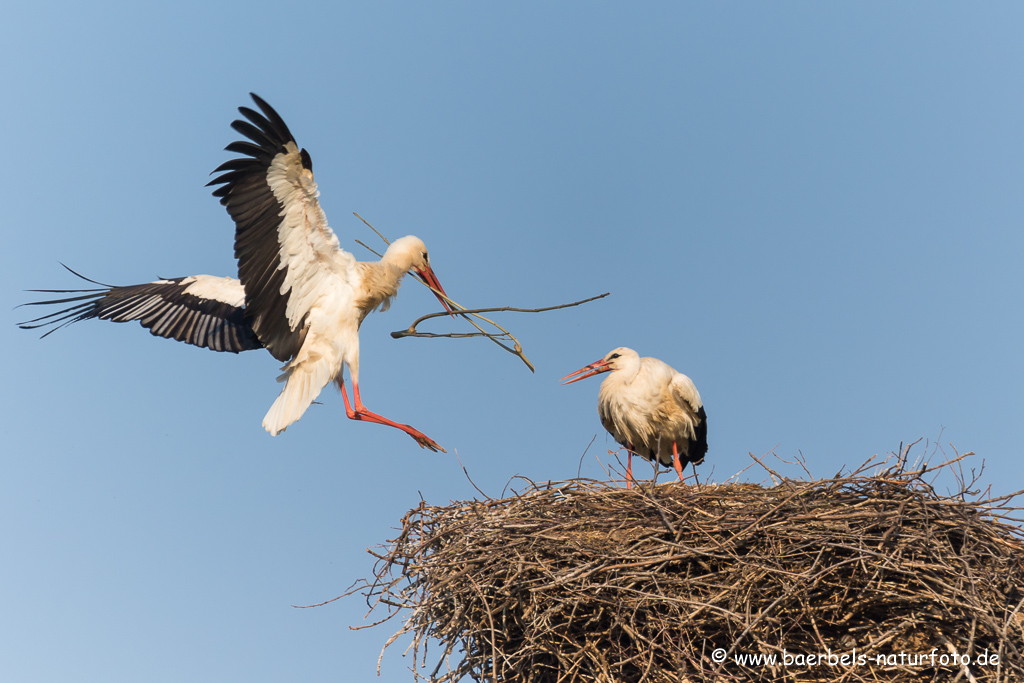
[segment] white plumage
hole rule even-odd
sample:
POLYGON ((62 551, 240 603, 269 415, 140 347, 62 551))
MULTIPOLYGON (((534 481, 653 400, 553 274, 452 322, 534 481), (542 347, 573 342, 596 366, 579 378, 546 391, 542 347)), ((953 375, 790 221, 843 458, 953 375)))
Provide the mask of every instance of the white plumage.
POLYGON ((240 106, 241 118, 231 125, 248 139, 231 143, 226 149, 240 155, 215 169, 214 192, 235 222, 235 255, 238 261, 239 280, 201 275, 126 287, 103 286, 95 290, 49 290, 81 295, 33 304, 74 304, 69 308, 21 324, 25 328, 66 324, 91 317, 119 321, 138 320, 157 335, 216 350, 236 352, 263 347, 285 364, 279 380, 285 385, 263 420, 264 428, 274 436, 299 419, 328 383, 336 380, 342 392, 348 418, 393 426, 412 436, 421 447, 444 450, 424 433, 371 412, 362 405, 359 389, 359 326, 370 311, 387 308, 408 271, 414 271, 430 286, 443 306, 451 312, 442 288, 429 263, 427 249, 420 239, 411 235, 392 242, 379 262, 360 262, 341 248, 320 206, 309 153, 299 148, 282 118, 256 94, 251 95, 260 112, 240 106), (350 405, 342 377, 347 365, 353 385, 353 401, 350 405))
POLYGON ((299 148, 283 120, 265 101, 252 94, 260 113, 246 107, 238 108, 246 120, 236 120, 231 126, 250 139, 233 143, 226 148, 244 156, 229 160, 214 171, 223 173, 210 182, 236 224, 235 253, 246 298, 245 313, 259 339, 275 357, 284 362, 284 388, 262 422, 267 431, 276 435, 299 418, 329 381, 338 380, 349 418, 386 424, 403 430, 425 448, 444 450, 419 431, 371 412, 362 405, 359 389, 359 327, 367 314, 378 307, 386 308, 405 274, 414 269, 433 289, 440 302, 450 311, 443 291, 429 263, 427 249, 420 239, 410 235, 392 243, 379 262, 359 262, 341 247, 318 202, 310 154, 299 148), (342 374, 347 364, 353 385, 353 403, 349 405, 342 374))
POLYGON ((707 448, 707 432, 706 415, 699 393, 690 378, 658 359, 650 357, 641 358, 633 349, 619 347, 600 359, 563 378, 564 385, 603 373, 610 373, 601 384, 598 402, 598 412, 603 427, 628 450, 627 487, 632 485, 631 460, 633 452, 667 467, 674 467, 680 479, 686 463, 702 464, 707 448))
POLYGON ((229 277, 221 277, 206 275, 198 275, 181 278, 180 284, 184 286, 183 293, 199 298, 221 302, 233 307, 242 308, 245 302, 245 290, 237 279, 229 277))

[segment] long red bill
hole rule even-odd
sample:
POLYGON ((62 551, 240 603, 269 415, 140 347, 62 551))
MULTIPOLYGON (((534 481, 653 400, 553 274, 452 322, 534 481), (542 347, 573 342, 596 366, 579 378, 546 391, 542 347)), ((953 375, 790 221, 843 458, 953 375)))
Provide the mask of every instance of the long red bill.
POLYGON ((579 381, 609 371, 610 367, 608 362, 603 359, 587 365, 580 369, 562 378, 562 384, 565 385, 579 381))
POLYGON ((421 276, 428 285, 435 290, 434 294, 445 309, 454 317, 454 312, 445 297, 447 296, 437 277, 430 266, 428 265, 421 269, 417 269, 417 273, 421 276))

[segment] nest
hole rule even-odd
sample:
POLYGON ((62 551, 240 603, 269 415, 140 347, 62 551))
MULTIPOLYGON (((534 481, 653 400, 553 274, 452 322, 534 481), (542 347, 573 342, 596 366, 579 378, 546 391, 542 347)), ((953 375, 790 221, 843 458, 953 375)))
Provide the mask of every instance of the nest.
POLYGON ((376 576, 360 586, 372 609, 388 611, 378 623, 402 616, 402 627, 383 648, 409 633, 416 677, 443 683, 464 679, 515 683, 746 681, 1024 681, 1024 541, 1008 497, 983 499, 962 476, 962 455, 936 468, 908 464, 909 449, 902 450, 882 463, 871 460, 854 473, 825 480, 797 481, 774 476, 772 486, 750 484, 642 486, 629 490, 607 483, 580 480, 536 486, 514 497, 431 506, 424 504, 406 514, 398 537, 377 553, 376 576), (938 470, 958 472, 959 492, 942 496, 922 477, 938 470))

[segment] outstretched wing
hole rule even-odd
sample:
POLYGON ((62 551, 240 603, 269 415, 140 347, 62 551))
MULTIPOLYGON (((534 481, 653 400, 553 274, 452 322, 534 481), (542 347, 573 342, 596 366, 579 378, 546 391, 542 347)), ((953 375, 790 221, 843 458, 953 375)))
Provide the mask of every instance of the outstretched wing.
POLYGON ((39 292, 77 295, 58 299, 30 302, 31 306, 70 305, 57 311, 19 324, 24 330, 51 327, 42 337, 72 323, 93 318, 121 322, 138 321, 154 335, 217 351, 236 353, 263 347, 244 316, 244 291, 239 280, 204 275, 160 280, 150 283, 120 287, 104 285, 79 275, 88 281, 102 286, 96 289, 68 290, 29 290, 39 292))
POLYGON ((277 359, 284 361, 296 355, 304 340, 309 309, 339 280, 352 282, 355 258, 341 249, 317 200, 318 192, 313 176, 311 158, 304 148, 300 150, 283 120, 270 106, 255 94, 251 95, 260 112, 244 107, 238 109, 246 120, 235 120, 231 126, 249 140, 230 143, 226 149, 241 155, 222 164, 213 173, 222 173, 209 184, 219 186, 214 192, 236 223, 235 253, 239 266, 239 277, 246 293, 245 314, 257 336, 277 359))

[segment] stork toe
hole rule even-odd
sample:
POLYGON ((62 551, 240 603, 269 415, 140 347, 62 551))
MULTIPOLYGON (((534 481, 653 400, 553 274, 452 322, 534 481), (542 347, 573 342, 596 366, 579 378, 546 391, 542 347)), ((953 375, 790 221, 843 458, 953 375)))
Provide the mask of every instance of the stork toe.
POLYGON ((433 440, 417 430, 410 428, 409 435, 419 444, 421 448, 425 448, 437 453, 438 451, 446 453, 445 449, 433 440))

